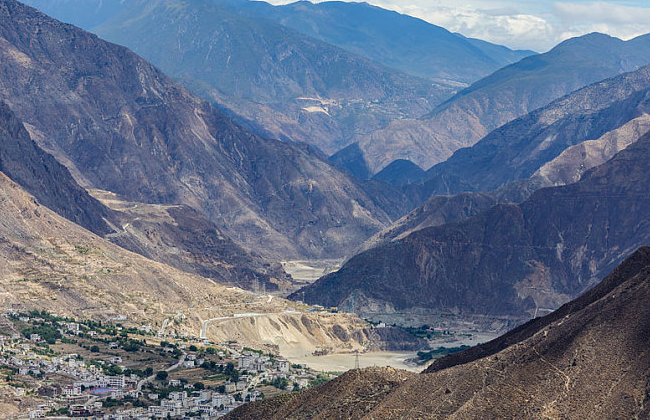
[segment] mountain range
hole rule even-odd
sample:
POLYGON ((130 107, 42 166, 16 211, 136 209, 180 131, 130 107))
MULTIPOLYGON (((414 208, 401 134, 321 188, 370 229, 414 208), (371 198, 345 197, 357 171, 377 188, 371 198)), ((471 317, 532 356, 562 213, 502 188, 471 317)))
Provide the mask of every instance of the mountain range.
POLYGON ((433 195, 420 206, 384 230, 374 235, 359 250, 366 250, 383 243, 403 238, 420 229, 468 219, 498 203, 518 203, 523 201, 539 188, 570 184, 578 181, 587 170, 603 163, 650 131, 650 119, 647 106, 648 87, 650 83, 649 69, 645 67, 636 71, 599 82, 572 93, 544 107, 499 128, 470 148, 459 150, 449 159, 425 172, 403 161, 403 171, 393 163, 374 177, 399 186, 411 178, 423 186, 422 197, 433 195))
MULTIPOLYGON (((40 0, 28 0, 29 4, 36 6, 58 18, 94 32, 106 39, 128 47, 179 80, 193 92, 206 99, 252 130, 278 139, 307 142, 329 155, 370 135, 397 120, 417 118, 428 113, 459 89, 500 68, 534 53, 527 51, 515 51, 479 40, 469 39, 421 20, 366 4, 338 2, 313 3, 301 2, 277 7, 263 2, 238 1, 132 0, 124 2, 116 0, 90 1, 97 6, 91 9, 85 0, 58 0, 53 3, 40 0)), ((369 174, 351 164, 343 167, 367 180, 377 171, 374 162, 369 162, 369 174)))
POLYGON ((195 210, 229 237, 260 254, 274 257, 341 255, 392 220, 388 213, 405 207, 402 195, 392 195, 388 189, 374 189, 380 196, 369 196, 361 184, 332 167, 324 156, 305 145, 268 140, 251 133, 171 80, 157 69, 125 48, 104 41, 75 27, 58 22, 14 1, 2 1, 0 37, 2 58, 1 96, 25 124, 32 137, 42 148, 64 164, 82 187, 110 191, 128 201, 169 205, 185 205, 195 210), (400 204, 393 203, 391 197, 400 198, 400 204), (38 32, 29 32, 27 28, 39 28, 38 32))
MULTIPOLYGON (((247 12, 239 12, 228 6, 231 2, 174 0, 132 0, 122 3, 121 9, 97 27, 83 25, 84 29, 92 30, 103 38, 128 47, 181 82, 192 91, 226 112, 251 129, 268 137, 309 143, 327 154, 333 153, 361 136, 381 127, 394 119, 420 116, 453 94, 456 88, 405 74, 268 20, 251 17, 247 12)), ((69 2, 66 7, 57 7, 57 17, 74 20, 77 12, 74 2, 69 2)))
POLYGON ((516 51, 451 32, 420 20, 363 3, 299 2, 282 6, 235 0, 29 0, 33 4, 71 23, 63 23, 15 0, 0 0, 0 305, 7 311, 43 310, 60 315, 104 321, 126 319, 125 326, 149 324, 176 337, 188 335, 267 351, 306 355, 333 351, 396 350, 413 351, 428 343, 392 322, 490 330, 512 329, 495 340, 437 359, 420 374, 391 369, 354 369, 321 386, 247 404, 225 418, 249 419, 556 418, 648 418, 650 403, 650 189, 650 35, 625 41, 597 33, 566 40, 546 54, 516 51), (281 264, 307 272, 314 259, 346 259, 341 268, 300 289, 281 264), (375 327, 361 318, 384 322, 375 327))
POLYGON ((365 3, 334 1, 316 3, 301 1, 285 5, 273 6, 266 2, 226 0, 221 3, 238 11, 273 21, 307 35, 411 75, 437 81, 465 84, 474 82, 505 66, 535 53, 531 51, 516 51, 484 41, 465 37, 419 19, 365 3))
POLYGON ((650 152, 650 133, 630 145, 607 162, 588 171, 575 184, 540 189, 523 203, 496 205, 466 220, 418 230, 401 239, 378 245, 351 258, 338 272, 330 274, 293 294, 292 298, 329 306, 349 307, 352 301, 355 311, 360 313, 417 311, 424 310, 434 313, 469 317, 478 315, 495 317, 527 319, 540 311, 556 308, 599 282, 601 278, 635 249, 650 242, 650 220, 642 209, 650 198, 645 186, 650 175, 647 157, 650 152))
POLYGON ((396 159, 406 159, 425 169, 444 161, 459 149, 473 145, 496 129, 513 120, 546 105, 580 88, 619 74, 636 70, 650 62, 650 36, 643 36, 625 41, 605 35, 595 33, 565 41, 546 53, 532 56, 497 71, 461 91, 426 115, 413 119, 397 120, 378 130, 349 147, 350 151, 341 151, 349 156, 346 160, 355 164, 366 163, 370 174, 375 174, 396 159))
POLYGON ((642 135, 647 127, 648 109, 648 88, 650 84, 650 67, 643 67, 635 71, 601 81, 576 91, 495 130, 471 147, 458 150, 452 157, 428 170, 423 181, 427 194, 452 194, 463 191, 488 191, 496 189, 509 182, 517 181, 531 177, 538 171, 540 182, 544 177, 552 186, 577 181, 588 166, 588 154, 573 154, 574 158, 570 159, 568 149, 588 141, 593 147, 600 143, 600 149, 609 151, 609 157, 638 138, 639 128, 642 135), (569 161, 574 168, 554 174, 550 167, 569 161), (607 134, 616 131, 626 139, 612 143, 607 134))
POLYGON ((232 284, 247 288, 268 287, 271 291, 287 284, 287 274, 278 266, 272 266, 260 257, 243 249, 227 238, 213 225, 186 206, 148 206, 141 203, 123 202, 121 207, 113 208, 92 196, 75 181, 68 170, 49 154, 43 151, 30 137, 28 132, 5 103, 0 103, 0 171, 37 199, 39 204, 48 208, 71 221, 127 249, 158 261, 162 261, 188 272, 199 274, 225 284, 232 284))

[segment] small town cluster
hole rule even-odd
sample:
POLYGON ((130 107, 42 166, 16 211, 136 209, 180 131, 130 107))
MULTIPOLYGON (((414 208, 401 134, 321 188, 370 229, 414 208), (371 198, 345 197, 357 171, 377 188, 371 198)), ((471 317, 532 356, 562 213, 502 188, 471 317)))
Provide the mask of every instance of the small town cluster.
POLYGON ((334 374, 317 373, 302 365, 293 365, 283 358, 257 350, 244 348, 235 341, 213 345, 204 340, 190 337, 169 337, 154 333, 151 326, 127 327, 118 323, 103 324, 99 322, 68 319, 41 312, 21 313, 6 310, 0 319, 0 390, 4 390, 3 399, 10 398, 22 411, 15 418, 82 418, 112 420, 168 418, 194 418, 211 419, 223 416, 242 404, 286 392, 290 392, 316 385, 330 379, 334 374))

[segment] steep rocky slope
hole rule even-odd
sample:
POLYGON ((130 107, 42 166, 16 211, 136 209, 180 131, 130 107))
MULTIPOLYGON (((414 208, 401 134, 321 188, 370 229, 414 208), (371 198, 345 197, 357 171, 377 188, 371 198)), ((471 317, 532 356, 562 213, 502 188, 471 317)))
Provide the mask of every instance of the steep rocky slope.
POLYGON ((230 414, 229 419, 265 418, 270 419, 403 419, 552 418, 647 418, 650 414, 650 350, 650 248, 643 248, 636 252, 600 284, 583 296, 544 318, 534 320, 512 332, 485 345, 444 358, 418 376, 387 369, 353 370, 323 386, 276 399, 246 405, 230 414))
POLYGON ((650 168, 647 157, 650 152, 650 135, 646 135, 606 163, 587 172, 578 183, 566 186, 541 189, 520 205, 498 205, 464 222, 419 230, 403 239, 379 246, 353 257, 336 273, 331 274, 300 290, 293 296, 328 306, 340 306, 354 301, 358 312, 406 310, 425 308, 432 313, 453 314, 463 317, 475 315, 510 316, 525 319, 538 311, 555 308, 593 285, 635 248, 650 243, 650 222, 644 209, 650 198, 646 185, 649 180, 650 168))
POLYGON ((116 231, 105 235, 104 238, 124 248, 156 261, 162 262, 184 271, 212 279, 217 282, 259 292, 280 290, 290 286, 293 282, 278 263, 270 263, 259 255, 244 249, 225 236, 221 230, 195 210, 185 205, 158 205, 127 201, 112 193, 93 189, 90 193, 110 209, 114 210, 118 221, 116 231))
MULTIPOLYGON (((376 234, 363 244, 360 250, 365 250, 383 243, 400 239, 417 230, 467 219, 497 203, 521 203, 539 188, 576 183, 586 171, 605 162, 637 140, 650 129, 650 117, 647 98, 650 81, 647 67, 635 72, 614 78, 580 90, 540 110, 514 121, 495 131, 471 148, 458 151, 449 161, 436 166, 419 178, 429 178, 420 194, 425 197, 431 194, 455 194, 450 196, 433 196, 388 228, 376 234)), ((400 172, 390 171, 396 175, 389 181, 396 183, 399 179, 400 172)), ((376 177, 395 166, 391 164, 376 177)), ((416 190, 412 184, 410 190, 416 190)))
POLYGON ((207 279, 181 272, 168 266, 153 262, 110 243, 52 212, 4 175, 0 174, 0 273, 0 280, 3 293, 0 298, 3 307, 15 306, 30 309, 39 309, 86 318, 108 319, 120 313, 133 321, 160 323, 164 317, 198 304, 216 309, 223 305, 242 302, 244 294, 231 291, 207 279))
MULTIPOLYGON (((543 166, 559 157, 567 149, 587 141, 608 159, 622 147, 611 147, 612 140, 607 140, 606 134, 617 131, 616 142, 624 146, 636 140, 647 124, 642 123, 647 120, 650 86, 650 67, 644 67, 636 71, 618 76, 586 87, 505 125, 491 133, 472 147, 459 150, 450 158, 428 170, 424 184, 426 193, 451 194, 462 191, 488 191, 496 189, 509 182, 529 178, 543 166)), ((568 157, 573 168, 590 168, 592 157, 574 152, 585 146, 579 146, 569 155, 559 159, 567 164, 568 157)), ((552 185, 576 181, 582 172, 566 171, 552 176, 552 185)), ((549 169, 545 169, 546 177, 551 177, 549 169)))
POLYGON ((33 142, 23 124, 15 116, 6 104, 0 101, 0 170, 36 197, 44 205, 70 220, 98 234, 106 234, 113 231, 107 221, 116 221, 115 215, 93 198, 82 188, 75 181, 66 168, 60 164, 50 155, 44 152, 33 142))
POLYGON ((227 108, 247 120, 249 125, 275 138, 308 142, 329 155, 395 119, 424 115, 454 93, 455 89, 389 69, 379 64, 245 11, 234 10, 229 2, 176 0, 131 0, 126 9, 92 31, 106 39, 128 47, 159 67, 168 74, 179 79, 195 93, 221 107, 227 108))
POLYGON ((195 211, 185 206, 172 206, 164 207, 123 201, 121 206, 111 206, 114 202, 98 201, 77 184, 66 168, 35 144, 22 123, 15 116, 6 104, 0 102, 0 170, 37 198, 41 204, 72 221, 130 250, 150 258, 212 279, 220 283, 231 284, 245 288, 277 290, 287 284, 287 274, 278 266, 272 266, 259 257, 243 249, 222 234, 219 229, 195 211))
POLYGON ((417 377, 418 374, 386 368, 369 368, 361 370, 353 370, 346 373, 334 380, 311 390, 294 394, 286 394, 263 402, 247 404, 227 415, 224 419, 239 419, 243 420, 266 419, 272 420, 289 419, 307 419, 314 420, 337 419, 358 419, 371 412, 380 401, 410 378, 417 377))
POLYGON ((517 63, 504 68, 463 90, 427 115, 417 119, 396 121, 360 141, 358 147, 371 172, 376 173, 395 159, 407 159, 426 169, 446 159, 459 148, 471 146, 502 125, 541 107, 575 90, 609 77, 636 69, 650 63, 650 36, 643 36, 626 42, 600 34, 591 34, 566 41, 547 53, 526 58, 517 63))
POLYGON ((307 35, 350 51, 406 73, 433 80, 449 80, 459 83, 471 83, 499 69, 534 53, 530 51, 514 51, 505 47, 463 37, 419 19, 363 3, 334 1, 315 3, 304 1, 278 6, 273 6, 265 2, 239 1, 222 1, 226 6, 282 24, 307 35))
POLYGON ((126 49, 100 40, 95 36, 47 17, 13 0, 1 0, 0 5, 0 96, 25 123, 35 141, 68 167, 78 182, 84 186, 115 192, 127 200, 156 204, 185 204, 200 212, 232 238, 267 256, 312 256, 344 254, 361 241, 389 223, 391 219, 359 185, 327 163, 325 158, 308 147, 267 140, 250 133, 175 83, 151 65, 126 49))

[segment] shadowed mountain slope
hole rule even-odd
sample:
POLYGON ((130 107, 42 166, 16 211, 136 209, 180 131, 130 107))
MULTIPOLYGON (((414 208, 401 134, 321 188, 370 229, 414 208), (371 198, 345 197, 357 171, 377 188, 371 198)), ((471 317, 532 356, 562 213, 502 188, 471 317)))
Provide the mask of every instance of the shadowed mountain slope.
POLYGON ((547 418, 647 418, 650 414, 650 274, 650 248, 643 248, 635 253, 600 284, 589 292, 544 318, 537 319, 489 343, 442 359, 420 375, 410 375, 389 369, 368 369, 351 371, 323 386, 267 401, 248 404, 229 414, 228 419, 408 419, 547 418))
POLYGON ((404 186, 406 185, 420 182, 425 176, 425 171, 413 163, 407 160, 396 160, 390 164, 372 178, 378 180, 380 180, 392 185, 399 186, 404 186))
POLYGON ((264 255, 288 257, 344 254, 361 241, 389 223, 391 219, 356 182, 332 167, 323 156, 306 146, 266 140, 247 131, 203 101, 199 100, 148 63, 126 49, 106 42, 77 28, 61 23, 15 1, 1 0, 0 5, 0 78, 1 96, 24 122, 36 142, 68 167, 80 185, 118 193, 126 200, 155 204, 185 204, 200 212, 228 236, 264 255))
POLYGON ((219 229, 195 211, 185 206, 164 206, 120 201, 120 206, 111 207, 117 200, 98 201, 77 184, 66 168, 35 144, 22 124, 13 114, 6 104, 0 102, 0 170, 36 197, 39 203, 85 228, 116 243, 125 248, 150 258, 222 283, 253 289, 277 289, 285 284, 287 275, 280 267, 268 264, 262 258, 243 249, 221 233, 219 229))
POLYGON ((379 303, 392 310, 406 310, 421 308, 440 313, 451 313, 463 316, 479 315, 512 316, 524 319, 539 311, 557 307, 592 286, 635 248, 650 243, 650 219, 644 210, 650 199, 650 194, 645 186, 650 180, 650 166, 647 157, 650 153, 650 135, 646 135, 606 163, 587 172, 578 183, 566 186, 541 189, 520 205, 498 205, 466 221, 422 229, 399 240, 376 247, 351 258, 341 269, 296 292, 292 297, 327 306, 342 306, 357 301, 356 311, 368 312, 379 303))
POLYGON ((60 164, 50 155, 44 152, 33 142, 25 128, 5 103, 0 101, 0 171, 12 179, 37 198, 40 203, 48 207, 64 217, 100 235, 113 232, 106 220, 115 221, 116 217, 111 211, 102 205, 77 184, 65 167, 60 164))

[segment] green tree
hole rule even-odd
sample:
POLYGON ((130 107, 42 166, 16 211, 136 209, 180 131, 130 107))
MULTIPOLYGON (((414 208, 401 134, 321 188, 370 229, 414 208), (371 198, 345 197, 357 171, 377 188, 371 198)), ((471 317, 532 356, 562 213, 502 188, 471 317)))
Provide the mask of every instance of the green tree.
POLYGON ((166 371, 159 371, 158 373, 157 371, 156 378, 158 380, 162 380, 160 381, 166 380, 168 376, 168 372, 166 371))

